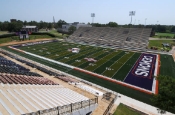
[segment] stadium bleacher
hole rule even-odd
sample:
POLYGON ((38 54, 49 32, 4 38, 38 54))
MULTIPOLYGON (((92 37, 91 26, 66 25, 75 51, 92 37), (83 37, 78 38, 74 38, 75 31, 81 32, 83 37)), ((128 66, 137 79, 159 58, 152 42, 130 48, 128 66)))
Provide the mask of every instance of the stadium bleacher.
POLYGON ((0 51, 0 53, 1 53, 16 60, 20 62, 24 63, 29 66, 33 68, 35 68, 49 75, 54 76, 60 76, 60 74, 58 74, 47 69, 32 63, 25 60, 23 60, 6 52, 0 51))
POLYGON ((92 111, 97 103, 96 97, 95 99, 90 99, 69 89, 59 85, 19 85, 21 84, 15 85, 16 84, 11 85, 7 84, 2 84, 1 82, 0 87, 0 98, 1 96, 0 104, 2 108, 2 111, 1 111, 3 115, 28 115, 26 114, 38 115, 46 113, 45 115, 54 115, 58 114, 61 115, 65 114, 69 114, 80 109, 86 108, 90 106, 92 107, 88 110, 92 111), (93 104, 94 106, 92 109, 93 104))
POLYGON ((30 72, 30 70, 25 68, 25 67, 22 66, 15 63, 10 60, 8 60, 5 58, 1 56, 0 57, 0 73, 4 73, 17 74, 22 75, 35 76, 42 77, 42 76, 36 73, 32 72, 30 72))
POLYGON ((119 28, 101 27, 81 27, 73 33, 67 40, 68 42, 72 42, 85 44, 101 46, 105 46, 113 48, 117 48, 130 50, 145 50, 147 46, 149 37, 151 33, 152 28, 119 28))
POLYGON ((0 57, 0 104, 1 108, 0 115, 54 115, 58 115, 56 114, 63 115, 65 114, 70 115, 74 115, 81 114, 85 115, 88 113, 90 113, 96 109, 98 102, 98 98, 96 98, 90 99, 61 85, 52 81, 47 78, 43 77, 39 74, 30 72, 30 70, 10 60, 9 60, 2 56, 2 54, 4 54, 25 64, 38 69, 39 70, 51 75, 59 76, 60 77, 64 80, 68 82, 78 82, 74 79, 70 78, 66 78, 66 76, 58 74, 45 68, 17 57, 6 52, 1 51, 0 53, 2 53, 0 57))
POLYGON ((0 83, 7 84, 34 84, 38 85, 36 84, 41 85, 57 85, 59 84, 55 83, 52 81, 46 78, 34 76, 28 76, 24 75, 12 74, 0 73, 0 83))

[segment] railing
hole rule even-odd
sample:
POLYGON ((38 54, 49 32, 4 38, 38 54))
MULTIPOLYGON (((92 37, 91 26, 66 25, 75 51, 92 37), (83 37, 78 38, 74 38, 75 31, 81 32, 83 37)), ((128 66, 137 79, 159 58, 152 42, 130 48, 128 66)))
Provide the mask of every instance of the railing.
POLYGON ((103 114, 104 115, 109 115, 109 112, 114 103, 117 98, 117 96, 114 96, 116 97, 112 99, 112 100, 103 114))
POLYGON ((35 112, 23 114, 24 115, 63 115, 71 113, 75 111, 83 108, 88 107, 97 103, 98 103, 98 98, 93 98, 95 99, 91 99, 84 101, 78 102, 67 105, 61 106, 56 107, 44 110, 42 110, 35 112))

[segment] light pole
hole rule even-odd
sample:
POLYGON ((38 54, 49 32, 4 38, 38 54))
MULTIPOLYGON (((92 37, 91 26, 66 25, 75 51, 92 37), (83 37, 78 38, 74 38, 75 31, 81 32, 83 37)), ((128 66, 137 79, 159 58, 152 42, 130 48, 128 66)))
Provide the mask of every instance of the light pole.
POLYGON ((138 26, 140 24, 140 20, 138 20, 138 26))
POLYGON ((156 26, 156 32, 158 30, 157 27, 157 26, 159 22, 158 20, 156 26))
POLYGON ((146 26, 146 22, 147 18, 145 18, 145 28, 146 26))
POLYGON ((135 25, 136 20, 135 18, 134 25, 135 25))

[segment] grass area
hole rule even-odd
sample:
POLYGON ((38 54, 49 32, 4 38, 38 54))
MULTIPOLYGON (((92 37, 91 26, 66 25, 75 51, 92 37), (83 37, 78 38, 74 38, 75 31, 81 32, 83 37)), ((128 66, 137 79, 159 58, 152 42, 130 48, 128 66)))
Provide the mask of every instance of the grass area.
MULTIPOLYGON (((7 43, 13 41, 19 40, 19 36, 11 36, 13 37, 0 38, 0 43, 7 43)), ((44 38, 54 38, 48 35, 29 35, 30 39, 30 40, 44 38)), ((56 37, 57 38, 61 38, 69 36, 65 34, 63 35, 55 30, 50 30, 48 33, 54 34, 56 37)), ((8 31, 0 31, 0 35, 7 34, 8 34, 8 31)))
POLYGON ((144 114, 140 112, 131 108, 130 108, 125 105, 121 103, 120 103, 113 115, 142 115, 144 114))
POLYGON ((0 44, 5 43, 11 42, 13 40, 10 38, 0 38, 0 44))
POLYGON ((61 38, 69 36, 65 34, 63 36, 62 33, 57 32, 57 30, 50 30, 49 33, 54 34, 56 37, 61 38))
MULTIPOLYGON (((0 39, 0 44, 3 43, 7 43, 13 41, 19 41, 19 36, 11 36, 13 37, 1 38, 0 39)), ((28 35, 30 36, 30 40, 38 39, 49 38, 53 38, 47 35, 28 35)))
MULTIPOLYGON (((149 48, 153 47, 153 46, 158 48, 159 50, 163 49, 162 43, 169 43, 171 45, 175 45, 175 40, 149 40, 149 47, 148 45, 149 48)), ((172 48, 168 48, 166 49, 170 49, 172 48)))
POLYGON ((0 31, 0 35, 4 34, 8 34, 8 31, 0 31))
POLYGON ((175 78, 175 63, 172 56, 171 55, 167 55, 163 54, 161 55, 160 56, 161 63, 160 70, 160 74, 166 76, 170 76, 174 78, 175 78))
POLYGON ((157 38, 164 38, 168 37, 169 38, 173 38, 175 34, 169 33, 155 33, 155 36, 152 37, 157 38))
POLYGON ((46 31, 45 29, 40 29, 39 32, 46 32, 50 33, 54 35, 58 38, 63 38, 68 36, 70 35, 65 34, 61 35, 63 34, 56 31, 58 30, 51 29, 53 30, 46 31))

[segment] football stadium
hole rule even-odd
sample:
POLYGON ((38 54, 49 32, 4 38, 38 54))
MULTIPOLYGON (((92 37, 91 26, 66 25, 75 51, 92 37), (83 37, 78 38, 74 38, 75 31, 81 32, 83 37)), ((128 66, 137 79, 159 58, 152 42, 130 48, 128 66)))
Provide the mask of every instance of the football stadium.
POLYGON ((131 20, 130 24, 118 24, 114 22, 110 22, 106 24, 94 23, 95 13, 91 13, 92 23, 85 24, 77 22, 71 23, 67 23, 63 20, 55 21, 53 16, 53 23, 40 21, 41 22, 32 21, 30 22, 13 19, 9 21, 0 22, 0 115, 121 115, 160 115, 158 114, 173 115, 175 111, 174 95, 175 81, 175 26, 163 25, 155 24, 146 25, 147 18, 144 19, 145 24, 141 24, 139 19, 138 24, 132 23, 132 16, 135 16, 135 11, 130 11, 131 20))

